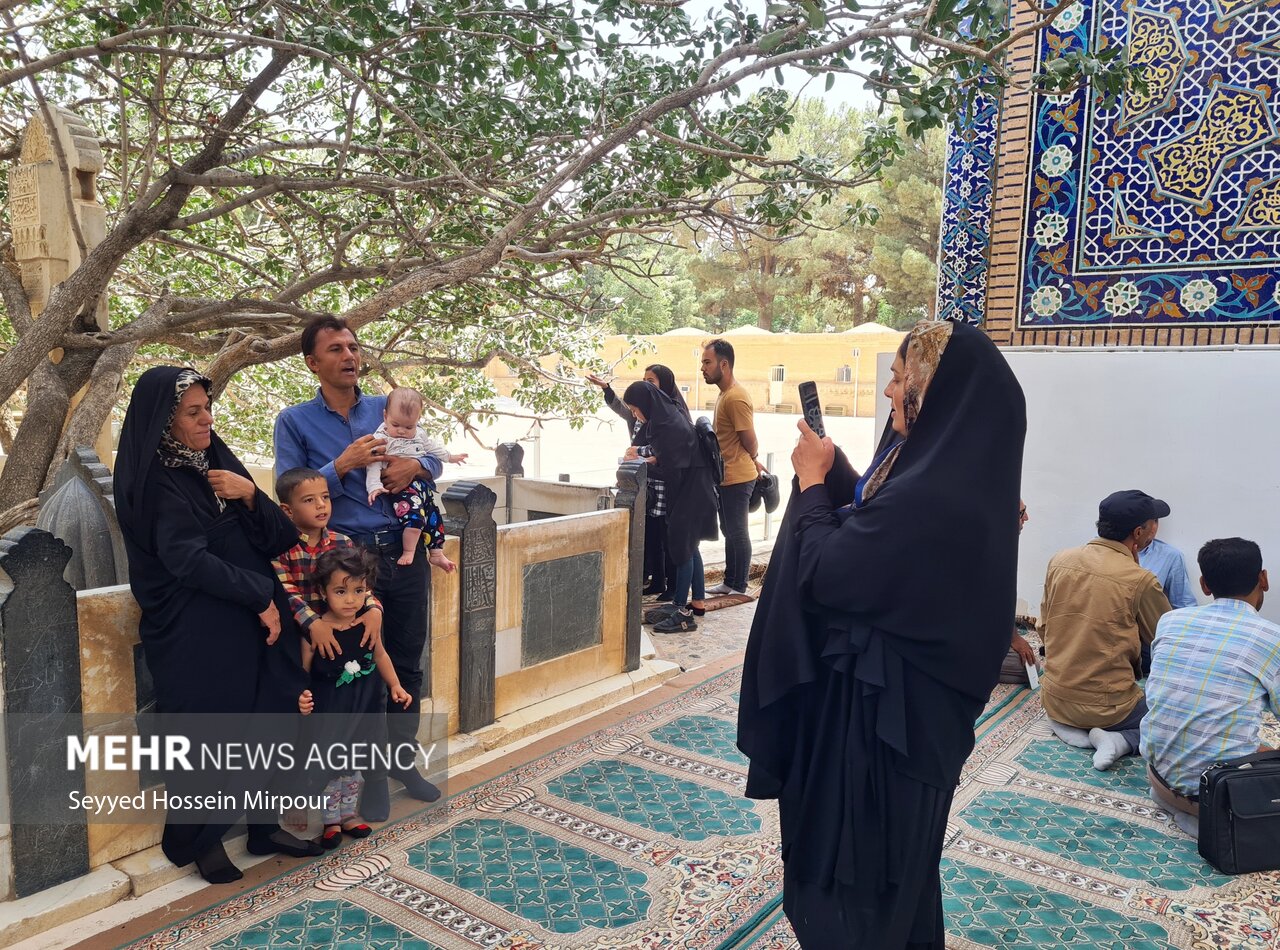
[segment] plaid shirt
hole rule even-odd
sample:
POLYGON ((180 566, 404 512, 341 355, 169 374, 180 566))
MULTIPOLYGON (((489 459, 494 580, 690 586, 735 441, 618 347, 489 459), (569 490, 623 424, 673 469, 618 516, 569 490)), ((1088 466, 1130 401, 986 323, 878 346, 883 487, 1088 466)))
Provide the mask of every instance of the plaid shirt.
POLYGON ((1261 719, 1265 703, 1275 712, 1280 691, 1280 626, 1262 619, 1250 605, 1240 600, 1223 598, 1208 605, 1171 611, 1159 620, 1153 647, 1152 666, 1146 690, 1149 711, 1141 723, 1141 753, 1175 790, 1197 795, 1201 772, 1214 763, 1258 752, 1261 719))
MULTIPOLYGON (((304 539, 272 562, 276 574, 289 598, 290 607, 296 621, 304 631, 320 618, 316 608, 323 609, 323 597, 315 579, 316 563, 320 555, 340 547, 350 546, 354 543, 344 534, 322 527, 318 544, 309 547, 304 539)), ((375 606, 382 610, 380 602, 371 594, 366 602, 366 606, 375 606)))
MULTIPOLYGON (((653 476, 654 466, 651 464, 646 483, 648 487, 648 500, 647 515, 657 517, 664 516, 667 512, 665 484, 662 479, 653 476)), ((642 458, 652 458, 655 454, 651 446, 637 446, 637 454, 642 458)))

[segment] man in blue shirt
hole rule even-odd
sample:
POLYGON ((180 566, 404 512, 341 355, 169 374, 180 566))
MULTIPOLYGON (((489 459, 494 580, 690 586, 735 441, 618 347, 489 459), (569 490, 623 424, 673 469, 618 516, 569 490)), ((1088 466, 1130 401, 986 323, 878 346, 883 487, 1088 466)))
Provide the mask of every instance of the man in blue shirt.
MULTIPOLYGON (((419 459, 388 457, 382 479, 389 493, 368 504, 364 468, 373 461, 382 461, 387 442, 372 435, 383 420, 385 396, 364 396, 357 384, 361 362, 359 342, 345 321, 335 317, 321 317, 310 322, 302 334, 302 355, 320 383, 316 398, 280 412, 274 431, 276 476, 297 466, 319 470, 328 482, 331 504, 330 526, 380 556, 375 592, 383 607, 382 640, 403 688, 414 698, 407 710, 389 701, 387 708, 387 730, 392 749, 415 743, 419 724, 423 653, 426 642, 430 568, 425 553, 406 565, 396 564, 401 553, 402 531, 392 509, 392 499, 416 477, 438 478, 442 470, 442 461, 428 455, 419 459)), ((360 812, 366 820, 385 821, 390 810, 386 774, 367 774, 360 812)), ((414 799, 430 802, 439 798, 439 790, 411 767, 390 772, 414 799)), ((312 637, 316 650, 331 659, 338 647, 332 633, 324 627, 312 637)))
POLYGON ((1173 611, 1160 619, 1154 644, 1153 665, 1146 689, 1148 711, 1141 724, 1141 752, 1147 761, 1153 799, 1174 810, 1175 821, 1189 834, 1197 835, 1199 776, 1209 765, 1259 751, 1262 711, 1280 706, 1280 627, 1258 616, 1269 584, 1258 545, 1242 538, 1209 540, 1198 554, 1202 590, 1215 598, 1212 604, 1173 611))
MULTIPOLYGON (((1150 543, 1139 554, 1139 564, 1155 575, 1174 609, 1196 606, 1198 602, 1194 593, 1182 553, 1176 548, 1156 538, 1159 525, 1158 518, 1154 526, 1150 543)), ((1144 643, 1141 657, 1142 673, 1145 678, 1151 671, 1151 646, 1144 643)), ((1169 513, 1168 506, 1162 503, 1163 517, 1169 513)))

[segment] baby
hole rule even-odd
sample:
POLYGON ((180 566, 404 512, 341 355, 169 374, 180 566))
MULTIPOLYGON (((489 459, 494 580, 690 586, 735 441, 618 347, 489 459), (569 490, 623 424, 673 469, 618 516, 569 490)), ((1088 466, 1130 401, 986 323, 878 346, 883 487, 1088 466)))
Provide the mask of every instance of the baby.
MULTIPOLYGON (((443 445, 426 435, 418 426, 424 405, 422 397, 416 390, 406 387, 397 387, 387 397, 384 412, 384 421, 373 434, 387 440, 385 456, 418 458, 429 455, 451 463, 465 462, 467 454, 450 454, 443 445)), ((401 565, 411 564, 420 538, 425 530, 429 535, 428 556, 431 564, 447 572, 454 570, 455 566, 442 552, 445 541, 442 518, 433 498, 434 483, 426 477, 419 477, 395 497, 393 510, 403 530, 402 553, 397 563, 401 565)), ((366 487, 370 506, 380 494, 387 493, 380 478, 386 462, 379 461, 368 465, 366 471, 366 487)))

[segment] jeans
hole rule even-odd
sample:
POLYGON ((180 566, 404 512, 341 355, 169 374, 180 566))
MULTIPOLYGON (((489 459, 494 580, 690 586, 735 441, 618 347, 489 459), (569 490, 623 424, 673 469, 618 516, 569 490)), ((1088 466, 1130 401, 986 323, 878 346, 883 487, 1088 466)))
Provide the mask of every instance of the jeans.
POLYGON ((724 583, 738 592, 746 590, 752 550, 748 527, 749 501, 755 482, 751 481, 733 485, 721 486, 719 490, 720 504, 719 508, 721 532, 725 542, 725 556, 726 560, 724 583))
POLYGON ((673 599, 672 603, 678 607, 686 607, 689 602, 689 593, 692 585, 693 600, 703 600, 705 596, 705 588, 704 567, 700 552, 695 551, 693 557, 678 568, 676 572, 673 599))
POLYGON ((1139 755, 1140 724, 1148 709, 1145 697, 1139 699, 1138 703, 1126 718, 1120 722, 1110 726, 1105 727, 1107 731, 1119 733, 1129 745, 1133 755, 1139 755))

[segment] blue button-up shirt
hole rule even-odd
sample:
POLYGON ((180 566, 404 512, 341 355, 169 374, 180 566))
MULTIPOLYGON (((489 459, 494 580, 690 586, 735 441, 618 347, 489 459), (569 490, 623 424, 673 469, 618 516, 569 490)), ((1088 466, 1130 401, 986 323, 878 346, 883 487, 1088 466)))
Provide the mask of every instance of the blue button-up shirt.
MULTIPOLYGON (((333 463, 351 443, 364 436, 373 434, 383 421, 386 396, 363 396, 357 387, 355 402, 346 417, 327 406, 319 389, 314 400, 284 409, 277 418, 274 432, 275 476, 292 468, 305 467, 320 471, 327 479, 332 505, 330 527, 350 537, 400 527, 392 509, 393 496, 384 494, 369 505, 364 468, 353 469, 339 480, 333 463)), ((418 460, 433 480, 443 472, 443 461, 432 456, 424 456, 418 460)))
POLYGON ((1171 604, 1176 609, 1195 606, 1199 603, 1192 589, 1187 569, 1181 551, 1157 538, 1139 554, 1139 561, 1142 567, 1148 570, 1156 576, 1171 604))
POLYGON ((1160 619, 1154 640, 1152 669, 1145 688, 1149 709, 1140 726, 1140 751, 1172 787, 1187 794, 1198 794, 1200 773, 1213 763, 1258 752, 1263 706, 1276 711, 1280 694, 1280 627, 1261 618, 1249 603, 1225 597, 1205 606, 1172 611, 1160 619))

